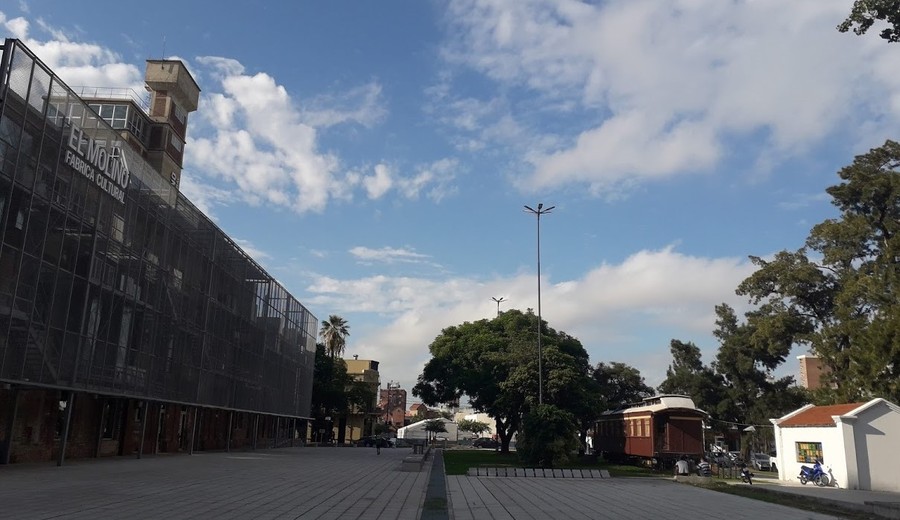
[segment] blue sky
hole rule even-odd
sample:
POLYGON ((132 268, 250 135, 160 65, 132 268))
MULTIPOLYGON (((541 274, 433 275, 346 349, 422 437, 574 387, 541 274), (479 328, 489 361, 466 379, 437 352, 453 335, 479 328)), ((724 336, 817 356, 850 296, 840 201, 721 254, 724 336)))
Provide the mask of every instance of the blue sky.
MULTIPOLYGON (((0 34, 20 38, 71 86, 142 86, 144 59, 183 59, 202 89, 199 109, 190 115, 182 190, 321 319, 339 313, 351 326, 346 355, 380 360, 383 383, 393 379, 409 390, 428 357, 427 346, 444 327, 495 315, 494 297, 506 297, 500 308, 536 308, 536 222, 522 205, 557 206, 541 220, 542 314, 552 327, 579 337, 595 362, 621 361, 637 367, 652 386, 663 380, 672 338, 696 342, 710 362, 716 349, 713 306, 724 301, 744 311, 747 301, 734 295, 735 286, 754 269, 746 257, 799 248, 813 224, 836 215, 824 191, 854 156, 898 136, 900 116, 900 50, 872 34, 861 37, 836 32, 853 0, 633 0, 582 2, 570 0, 402 0, 383 2, 112 1, 72 2, 25 0, 0 7, 0 34)), ((782 371, 796 373, 795 358, 782 371)))

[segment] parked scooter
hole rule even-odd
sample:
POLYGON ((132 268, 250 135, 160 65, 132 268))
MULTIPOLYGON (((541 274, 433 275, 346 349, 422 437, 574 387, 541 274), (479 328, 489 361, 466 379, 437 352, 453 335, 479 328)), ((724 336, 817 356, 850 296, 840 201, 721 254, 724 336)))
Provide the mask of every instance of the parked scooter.
POLYGON ((742 465, 740 474, 742 482, 752 485, 752 478, 754 475, 746 465, 742 465))
POLYGON ((830 480, 828 474, 824 471, 819 460, 816 460, 814 465, 812 467, 806 466, 801 466, 801 470, 798 477, 802 485, 804 485, 808 482, 812 482, 821 487, 829 486, 830 480))

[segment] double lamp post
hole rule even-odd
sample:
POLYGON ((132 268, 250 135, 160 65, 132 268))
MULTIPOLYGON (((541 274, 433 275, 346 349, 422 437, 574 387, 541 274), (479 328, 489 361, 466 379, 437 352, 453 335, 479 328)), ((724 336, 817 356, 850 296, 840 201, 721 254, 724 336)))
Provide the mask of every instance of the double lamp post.
POLYGON ((547 208, 543 208, 543 203, 539 203, 536 209, 526 205, 524 207, 526 212, 536 215, 537 219, 537 280, 538 284, 537 291, 537 313, 538 317, 537 328, 537 350, 538 360, 539 388, 538 399, 539 405, 542 404, 543 373, 542 364, 541 324, 542 320, 541 313, 541 293, 540 230, 540 219, 541 215, 550 213, 556 206, 551 206, 547 208))

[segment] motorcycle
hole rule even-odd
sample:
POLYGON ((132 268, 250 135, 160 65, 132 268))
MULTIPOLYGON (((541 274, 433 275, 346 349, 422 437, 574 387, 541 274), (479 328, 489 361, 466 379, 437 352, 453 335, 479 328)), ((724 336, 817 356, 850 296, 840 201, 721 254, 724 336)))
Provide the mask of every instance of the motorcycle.
POLYGON ((812 467, 806 466, 801 466, 801 470, 798 477, 802 485, 804 485, 808 482, 812 482, 821 487, 829 486, 830 480, 828 474, 823 469, 821 463, 817 460, 812 467))
POLYGON ((742 466, 740 474, 742 482, 752 485, 752 478, 754 475, 747 466, 742 466))

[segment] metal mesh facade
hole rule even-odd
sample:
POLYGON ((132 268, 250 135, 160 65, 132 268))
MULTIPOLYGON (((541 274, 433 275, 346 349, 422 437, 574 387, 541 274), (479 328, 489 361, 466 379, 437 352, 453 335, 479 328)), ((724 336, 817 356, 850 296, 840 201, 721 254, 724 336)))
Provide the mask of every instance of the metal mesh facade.
POLYGON ((18 40, 6 40, 0 70, 0 309, 0 381, 289 416, 309 417, 317 319, 134 151, 18 40))

